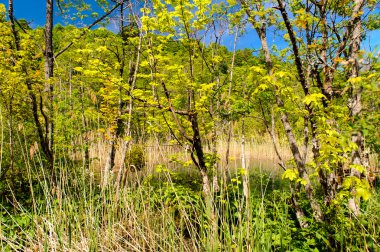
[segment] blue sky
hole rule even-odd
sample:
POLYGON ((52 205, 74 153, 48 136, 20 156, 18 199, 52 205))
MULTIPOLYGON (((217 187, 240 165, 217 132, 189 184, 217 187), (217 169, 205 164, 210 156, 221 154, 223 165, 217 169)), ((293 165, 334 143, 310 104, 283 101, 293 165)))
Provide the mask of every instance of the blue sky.
MULTIPOLYGON (((45 0, 14 0, 14 13, 17 19, 25 19, 30 22, 31 27, 43 26, 45 22, 45 0)), ((259 40, 255 31, 249 26, 244 35, 239 37, 237 47, 238 49, 247 48, 257 49, 261 46, 259 40)), ((380 47, 380 30, 369 32, 366 42, 365 40, 363 43, 363 47, 368 50, 376 47, 380 47)), ((280 49, 287 47, 287 45, 278 34, 275 37, 273 32, 268 33, 268 41, 270 46, 275 45, 280 49)), ((226 35, 221 42, 231 50, 233 47, 233 35, 226 35)), ((94 11, 102 15, 103 11, 97 5, 94 0, 88 0, 85 2, 90 3, 93 9, 90 13, 94 11)), ((55 8, 55 23, 66 24, 69 20, 65 20, 62 16, 58 14, 57 8, 55 8)), ((93 19, 91 18, 86 18, 80 25, 91 23, 93 19)), ((108 26, 111 30, 116 25, 111 22, 108 26)), ((0 0, 0 3, 4 3, 7 7, 8 1, 6 0, 0 0)), ((74 24, 78 25, 78 21, 69 21, 71 22, 75 22, 74 24)))
MULTIPOLYGON (((30 22, 30 27, 34 28, 38 26, 43 26, 45 23, 45 15, 46 7, 45 9, 46 0, 13 0, 14 10, 14 14, 16 18, 20 19, 24 19, 30 22)), ((55 19, 54 23, 59 23, 64 24, 65 20, 67 22, 59 13, 58 8, 54 4, 55 12, 55 19)), ((87 12, 88 14, 95 11, 101 14, 103 13, 101 9, 97 5, 94 0, 87 0, 86 3, 89 3, 94 10, 87 12)), ((0 0, 0 3, 4 3, 7 8, 8 4, 8 0, 0 0)), ((87 19, 89 20, 85 20, 85 22, 91 22, 91 18, 87 19)))

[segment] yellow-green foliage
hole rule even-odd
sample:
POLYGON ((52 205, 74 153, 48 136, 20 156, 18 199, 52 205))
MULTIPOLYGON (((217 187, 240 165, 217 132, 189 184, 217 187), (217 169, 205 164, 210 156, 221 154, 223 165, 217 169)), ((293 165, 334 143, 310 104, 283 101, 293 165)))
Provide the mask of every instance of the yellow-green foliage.
POLYGON ((129 152, 127 156, 126 162, 132 171, 141 170, 145 167, 146 159, 144 152, 144 149, 142 145, 134 144, 129 152))

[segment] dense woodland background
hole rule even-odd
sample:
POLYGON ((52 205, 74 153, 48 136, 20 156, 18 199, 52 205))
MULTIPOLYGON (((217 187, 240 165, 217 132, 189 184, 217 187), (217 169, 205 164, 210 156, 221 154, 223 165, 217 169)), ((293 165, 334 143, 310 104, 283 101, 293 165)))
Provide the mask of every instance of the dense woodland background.
POLYGON ((15 16, 13 1, 9 0, 7 5, 0 4, 0 242, 2 251, 380 251, 380 231, 379 156, 380 150, 380 51, 368 42, 368 33, 380 28, 379 0, 302 0, 226 1, 196 0, 94 1, 90 4, 83 0, 46 0, 46 15, 46 26, 32 29, 27 20, 15 16), (255 30, 260 43, 257 49, 238 49, 239 39, 248 29, 255 30), (268 41, 274 38, 285 46, 270 46, 268 41), (60 25, 53 20, 58 14, 63 17, 60 25), (110 31, 110 24, 117 24, 118 29, 110 31), (229 49, 224 46, 227 41, 234 46, 229 49))

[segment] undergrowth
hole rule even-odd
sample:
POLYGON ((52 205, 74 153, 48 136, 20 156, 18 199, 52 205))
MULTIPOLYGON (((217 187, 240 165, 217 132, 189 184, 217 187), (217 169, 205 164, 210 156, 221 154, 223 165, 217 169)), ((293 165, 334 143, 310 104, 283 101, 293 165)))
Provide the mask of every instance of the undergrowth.
MULTIPOLYGON (((218 225, 215 233, 211 232, 210 222, 205 212, 201 191, 201 179, 196 171, 175 172, 160 165, 153 174, 147 175, 141 172, 130 173, 124 185, 118 190, 111 182, 107 188, 100 188, 92 173, 79 167, 61 167, 56 186, 51 187, 46 179, 29 174, 29 181, 24 181, 27 194, 8 189, 3 191, 0 214, 1 228, 0 232, 1 240, 0 244, 2 251, 325 251, 329 250, 352 251, 378 251, 380 232, 380 195, 375 190, 373 197, 362 207, 363 213, 358 219, 351 216, 343 203, 337 206, 330 215, 330 220, 322 224, 309 221, 311 225, 303 230, 299 227, 293 210, 290 206, 290 195, 287 183, 273 175, 255 170, 250 174, 250 198, 247 203, 243 196, 239 171, 232 172, 219 191, 214 193, 214 207, 218 225)), ((301 202, 307 211, 308 202, 301 202)))

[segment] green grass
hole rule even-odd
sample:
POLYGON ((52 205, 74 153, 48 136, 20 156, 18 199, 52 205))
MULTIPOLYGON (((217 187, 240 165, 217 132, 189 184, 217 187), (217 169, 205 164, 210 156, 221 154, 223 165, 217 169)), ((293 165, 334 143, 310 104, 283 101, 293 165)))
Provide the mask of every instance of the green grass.
MULTIPOLYGON (((351 218, 343 204, 337 209, 331 222, 323 225, 311 222, 310 228, 300 229, 289 203, 288 185, 278 177, 255 168, 250 175, 251 199, 245 203, 238 173, 232 172, 214 198, 215 216, 218 226, 213 230, 204 208, 201 192, 200 177, 196 171, 179 171, 165 170, 148 175, 143 172, 130 173, 123 186, 117 191, 111 182, 107 188, 101 189, 91 173, 79 167, 71 167, 67 165, 61 167, 57 187, 51 188, 43 177, 30 174, 28 197, 13 194, 13 200, 1 202, 1 239, 0 246, 2 251, 234 251, 325 251, 329 249, 341 251, 378 251, 380 232, 380 196, 376 193, 363 207, 364 212, 360 219, 351 218)), ((303 201, 305 209, 309 205, 303 201)))

